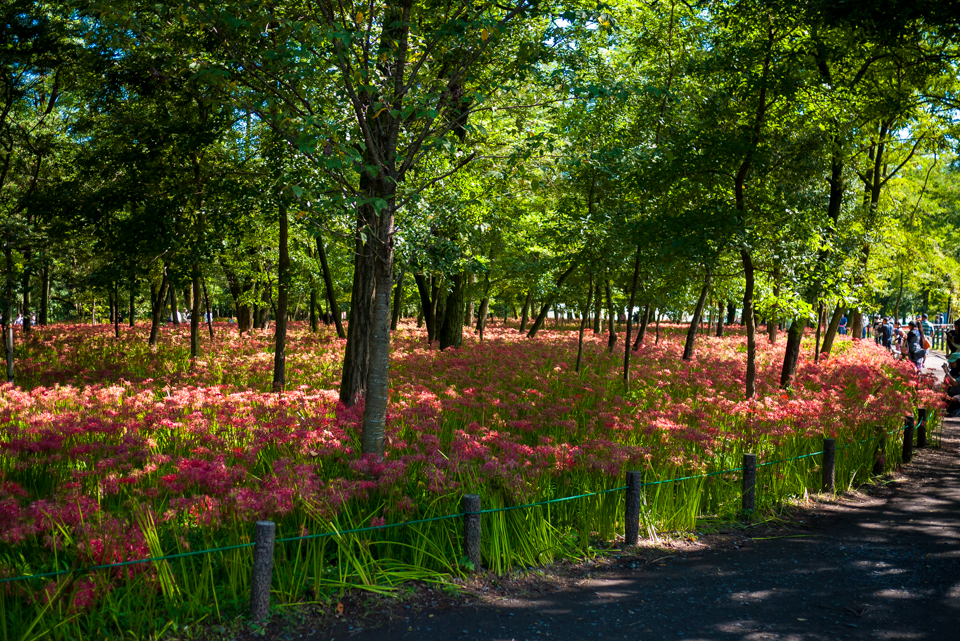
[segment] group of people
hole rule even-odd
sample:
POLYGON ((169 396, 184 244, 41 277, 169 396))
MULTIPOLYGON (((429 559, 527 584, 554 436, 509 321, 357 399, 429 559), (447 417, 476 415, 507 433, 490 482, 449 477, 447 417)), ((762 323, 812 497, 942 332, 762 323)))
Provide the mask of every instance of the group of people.
POLYGON ((918 372, 922 371, 926 354, 926 350, 930 348, 930 338, 933 334, 933 326, 928 319, 928 314, 923 314, 908 322, 905 329, 899 321, 885 317, 877 318, 873 326, 875 341, 892 352, 896 357, 910 360, 916 367, 918 372))
POLYGON ((944 365, 945 374, 944 385, 947 394, 950 398, 947 409, 948 415, 954 417, 960 416, 960 319, 955 321, 953 329, 945 333, 945 351, 948 363, 944 365))

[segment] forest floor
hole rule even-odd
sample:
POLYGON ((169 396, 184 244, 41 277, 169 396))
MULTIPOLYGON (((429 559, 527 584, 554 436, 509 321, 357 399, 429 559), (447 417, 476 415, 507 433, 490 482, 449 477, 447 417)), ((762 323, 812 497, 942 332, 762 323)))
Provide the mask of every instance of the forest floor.
POLYGON ((325 640, 440 639, 444 641, 560 639, 673 639, 686 641, 721 640, 960 639, 960 420, 946 420, 941 447, 918 450, 912 462, 880 482, 837 497, 819 496, 792 508, 779 521, 684 539, 669 540, 587 563, 563 564, 504 577, 482 576, 465 585, 459 596, 449 590, 423 587, 400 599, 386 600, 357 597, 342 600, 343 612, 321 618, 314 633, 279 633, 275 638, 325 640))

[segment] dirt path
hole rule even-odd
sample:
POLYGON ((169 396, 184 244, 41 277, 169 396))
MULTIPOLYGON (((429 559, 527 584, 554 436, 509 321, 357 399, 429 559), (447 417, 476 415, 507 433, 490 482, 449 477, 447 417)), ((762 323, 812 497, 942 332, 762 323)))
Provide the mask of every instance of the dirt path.
POLYGON ((549 594, 520 598, 484 599, 432 613, 429 609, 408 617, 393 615, 385 626, 375 629, 337 624, 321 638, 365 640, 398 639, 480 640, 585 639, 668 639, 684 641, 727 640, 758 641, 781 639, 790 641, 856 639, 960 640, 960 421, 952 420, 945 428, 942 450, 921 450, 898 478, 882 487, 819 505, 804 515, 802 525, 773 537, 741 538, 699 551, 665 552, 658 561, 624 560, 549 594))

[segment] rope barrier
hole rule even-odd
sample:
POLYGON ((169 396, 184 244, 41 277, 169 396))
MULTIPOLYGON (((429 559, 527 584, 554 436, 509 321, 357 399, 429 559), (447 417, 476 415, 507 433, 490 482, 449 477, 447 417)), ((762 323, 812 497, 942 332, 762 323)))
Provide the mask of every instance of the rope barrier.
POLYGON ((253 542, 228 546, 174 554, 160 557, 154 557, 109 564, 105 564, 72 569, 25 576, 4 578, 0 579, 0 584, 10 582, 57 576, 76 573, 86 573, 92 571, 140 564, 208 554, 215 552, 227 551, 255 546, 253 542))
MULTIPOLYGON (((12 582, 59 576, 168 560, 252 547, 256 544, 254 542, 129 561, 16 577, 0 578, 0 584, 12 582)), ((284 543, 388 529, 404 526, 409 526, 464 517, 468 512, 457 513, 424 519, 320 533, 276 539, 276 543, 284 543)), ((519 505, 485 509, 468 514, 490 514, 542 506, 626 490, 627 485, 595 492, 519 505)), ((705 478, 742 471, 743 466, 704 474, 641 483, 640 488, 705 478)), ((761 463, 757 467, 773 465, 812 457, 823 454, 823 450, 786 459, 761 463)), ((843 449, 878 439, 880 434, 873 437, 845 445, 836 449, 843 449)), ((889 436, 898 433, 903 429, 903 425, 885 434, 889 436)))
POLYGON ((407 526, 457 518, 464 516, 464 512, 410 521, 404 521, 395 523, 364 527, 345 530, 336 530, 328 532, 276 539, 276 543, 283 543, 349 534, 378 530, 388 529, 403 526, 407 526))

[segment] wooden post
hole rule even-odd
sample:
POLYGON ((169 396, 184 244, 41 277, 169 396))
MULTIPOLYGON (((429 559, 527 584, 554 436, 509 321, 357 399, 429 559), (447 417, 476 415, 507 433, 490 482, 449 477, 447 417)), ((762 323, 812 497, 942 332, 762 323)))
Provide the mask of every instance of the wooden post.
POLYGON ((832 438, 825 438, 823 445, 822 479, 823 485, 823 491, 831 493, 835 492, 835 471, 836 449, 836 440, 832 438))
POLYGON ((272 578, 273 556, 276 526, 272 521, 257 521, 255 527, 255 542, 251 584, 251 598, 250 603, 251 617, 254 622, 260 622, 267 618, 269 611, 271 582, 272 578))
POLYGON ((884 472, 886 456, 886 432, 881 432, 877 440, 878 442, 877 449, 875 453, 872 473, 876 476, 882 475, 884 472))
POLYGON ((916 445, 917 449, 925 448, 927 444, 927 420, 928 414, 926 408, 918 408, 917 439, 916 445))
POLYGON ((641 473, 637 471, 631 471, 626 473, 627 485, 625 503, 625 544, 628 546, 637 546, 639 542, 639 529, 641 498, 641 473))
POLYGON ((912 459, 913 442, 914 432, 914 417, 911 415, 907 415, 905 419, 903 434, 902 463, 909 463, 912 459))
POLYGON ((466 494, 462 501, 464 516, 464 537, 463 544, 464 554, 474 567, 474 571, 479 571, 481 567, 481 517, 480 513, 481 507, 481 497, 476 494, 466 494))
POLYGON ((742 510, 750 514, 755 508, 755 490, 757 470, 757 460, 755 454, 743 454, 742 500, 742 510))

